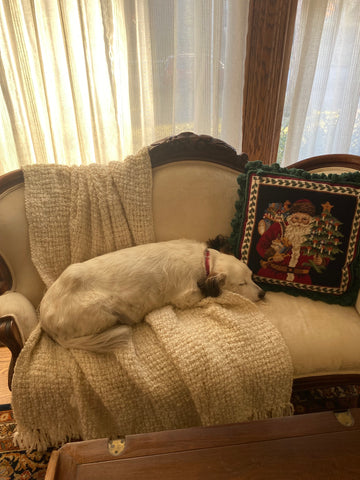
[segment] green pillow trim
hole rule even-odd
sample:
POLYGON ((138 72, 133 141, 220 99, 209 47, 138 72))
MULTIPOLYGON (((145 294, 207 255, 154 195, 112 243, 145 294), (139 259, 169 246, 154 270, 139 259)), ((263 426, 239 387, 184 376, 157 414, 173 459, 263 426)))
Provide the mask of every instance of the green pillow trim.
MULTIPOLYGON (((255 219, 252 228, 247 227, 251 222, 247 219, 255 215, 259 218, 257 207, 256 188, 254 188, 254 176, 259 177, 266 183, 267 179, 275 179, 274 183, 278 183, 281 185, 271 185, 273 180, 269 181, 269 186, 281 187, 280 191, 296 191, 299 197, 306 196, 308 192, 312 192, 312 187, 316 184, 315 195, 322 192, 327 195, 341 195, 346 197, 348 191, 355 191, 357 195, 349 194, 349 198, 360 198, 356 191, 360 191, 360 172, 346 172, 342 174, 322 174, 312 173, 299 169, 291 169, 281 168, 278 164, 270 165, 263 165, 261 161, 247 162, 244 174, 240 174, 238 178, 239 189, 238 193, 239 197, 236 203, 236 213, 232 222, 232 232, 230 240, 235 256, 242 258, 252 268, 250 256, 254 257, 255 247, 249 246, 253 237, 258 235, 255 231, 255 219), (253 202, 248 208, 248 204, 253 198, 253 202)), ((347 306, 355 304, 360 286, 360 251, 358 243, 360 231, 359 207, 357 199, 353 227, 353 235, 347 239, 349 252, 350 239, 357 237, 352 248, 350 257, 351 261, 344 261, 341 271, 342 284, 346 284, 345 290, 324 287, 317 284, 311 285, 268 278, 257 275, 257 271, 253 269, 255 280, 264 290, 277 291, 282 291, 295 296, 305 296, 315 300, 321 300, 329 303, 347 306)), ((333 245, 334 241, 329 234, 329 243, 327 247, 336 252, 341 252, 341 247, 333 245)), ((327 268, 323 266, 319 267, 310 261, 309 269, 313 272, 327 268)), ((337 219, 331 215, 329 210, 327 218, 332 221, 337 219)), ((330 253, 329 257, 334 260, 334 254, 330 253)), ((309 243, 308 252, 312 249, 309 243)), ((330 209, 334 205, 329 205, 330 209)), ((316 218, 321 218, 318 214, 316 218)))

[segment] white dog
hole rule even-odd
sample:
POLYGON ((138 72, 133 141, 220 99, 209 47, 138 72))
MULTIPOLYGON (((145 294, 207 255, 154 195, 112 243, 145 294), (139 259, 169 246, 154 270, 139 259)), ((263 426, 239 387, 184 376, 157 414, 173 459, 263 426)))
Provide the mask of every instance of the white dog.
POLYGON ((40 323, 44 331, 61 345, 68 348, 76 348, 99 352, 104 352, 115 349, 128 340, 132 325, 142 321, 146 315, 153 310, 169 304, 182 309, 193 306, 205 296, 218 296, 224 288, 256 301, 264 297, 265 292, 252 281, 252 273, 244 263, 232 256, 207 247, 205 243, 188 240, 176 240, 140 245, 103 255, 84 262, 70 265, 51 286, 45 294, 40 306, 40 323))

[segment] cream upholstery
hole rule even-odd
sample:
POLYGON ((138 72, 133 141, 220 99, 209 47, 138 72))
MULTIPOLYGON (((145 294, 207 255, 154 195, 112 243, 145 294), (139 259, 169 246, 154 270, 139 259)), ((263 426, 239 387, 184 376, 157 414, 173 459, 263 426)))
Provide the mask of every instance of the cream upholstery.
POLYGON ((238 173, 226 167, 208 162, 196 161, 186 161, 162 166, 154 169, 153 178, 153 210, 156 240, 163 241, 179 238, 189 238, 204 241, 221 233, 228 236, 231 232, 231 221, 235 213, 235 204, 238 186, 236 180, 238 173))
POLYGON ((314 301, 305 297, 294 297, 281 292, 267 292, 265 301, 259 306, 263 312, 281 332, 289 348, 293 362, 295 378, 312 376, 360 373, 360 316, 354 307, 345 307, 338 305, 332 305, 319 301, 314 301))
POLYGON ((25 213, 24 192, 24 185, 18 185, 2 193, 0 197, 0 223, 1 227, 0 254, 4 259, 10 270, 13 281, 12 290, 22 294, 36 307, 39 303, 44 292, 44 285, 31 260, 30 251, 29 238, 25 213))

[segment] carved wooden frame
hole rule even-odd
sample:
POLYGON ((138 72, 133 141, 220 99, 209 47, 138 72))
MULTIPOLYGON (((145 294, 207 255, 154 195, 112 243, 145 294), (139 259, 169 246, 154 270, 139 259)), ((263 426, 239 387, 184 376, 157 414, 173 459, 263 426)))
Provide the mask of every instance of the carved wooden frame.
POLYGON ((249 158, 246 153, 237 154, 236 150, 231 146, 223 141, 208 135, 200 135, 190 132, 184 132, 177 135, 168 137, 153 143, 149 148, 152 166, 153 168, 170 163, 181 161, 185 158, 193 160, 206 161, 218 164, 240 172, 244 172, 244 168, 249 158))
MULTIPOLYGON (((197 135, 191 132, 186 132, 175 136, 169 137, 154 143, 149 147, 150 155, 153 169, 162 165, 187 159, 213 162, 233 169, 240 172, 244 171, 244 167, 248 158, 246 154, 237 154, 235 149, 221 140, 205 135, 197 135)), ((10 316, 0 318, 0 339, 10 350, 12 354, 8 380, 10 390, 14 366, 22 347, 21 337, 14 318, 10 316)), ((338 154, 319 156, 307 159, 297 163, 294 167, 309 170, 333 166, 349 167, 360 171, 360 157, 353 155, 338 154)), ((308 377, 295 379, 293 385, 293 391, 305 390, 311 388, 328 387, 342 385, 360 384, 360 375, 355 374, 347 375, 331 375, 316 377, 308 377)), ((10 188, 23 182, 23 172, 19 170, 0 177, 0 194, 10 188)), ((3 259, 0 256, 0 276, 7 290, 11 289, 11 275, 3 259)))
POLYGON ((324 155, 316 156, 305 159, 290 165, 286 168, 297 168, 309 171, 317 169, 321 169, 335 167, 350 168, 356 170, 360 170, 360 157, 356 155, 348 154, 326 154, 324 155))

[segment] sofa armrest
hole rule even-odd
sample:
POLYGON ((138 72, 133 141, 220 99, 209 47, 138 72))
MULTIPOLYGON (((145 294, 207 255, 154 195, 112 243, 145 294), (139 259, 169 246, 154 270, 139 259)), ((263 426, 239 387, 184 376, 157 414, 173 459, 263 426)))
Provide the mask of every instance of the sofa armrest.
POLYGON ((11 389, 12 379, 14 371, 15 364, 23 346, 20 334, 13 316, 7 316, 0 318, 0 341, 7 347, 8 347, 11 353, 11 358, 8 371, 8 387, 10 391, 11 389))
POLYGON ((0 341, 10 350, 12 355, 8 372, 8 386, 11 391, 11 386, 15 363, 26 340, 29 336, 31 332, 38 322, 35 309, 29 300, 22 294, 9 291, 0 296, 0 341))
POLYGON ((34 307, 30 301, 25 296, 18 292, 8 291, 3 294, 0 298, 0 320, 6 317, 12 317, 18 329, 20 336, 22 345, 24 345, 30 334, 37 324, 38 320, 36 312, 34 307))

